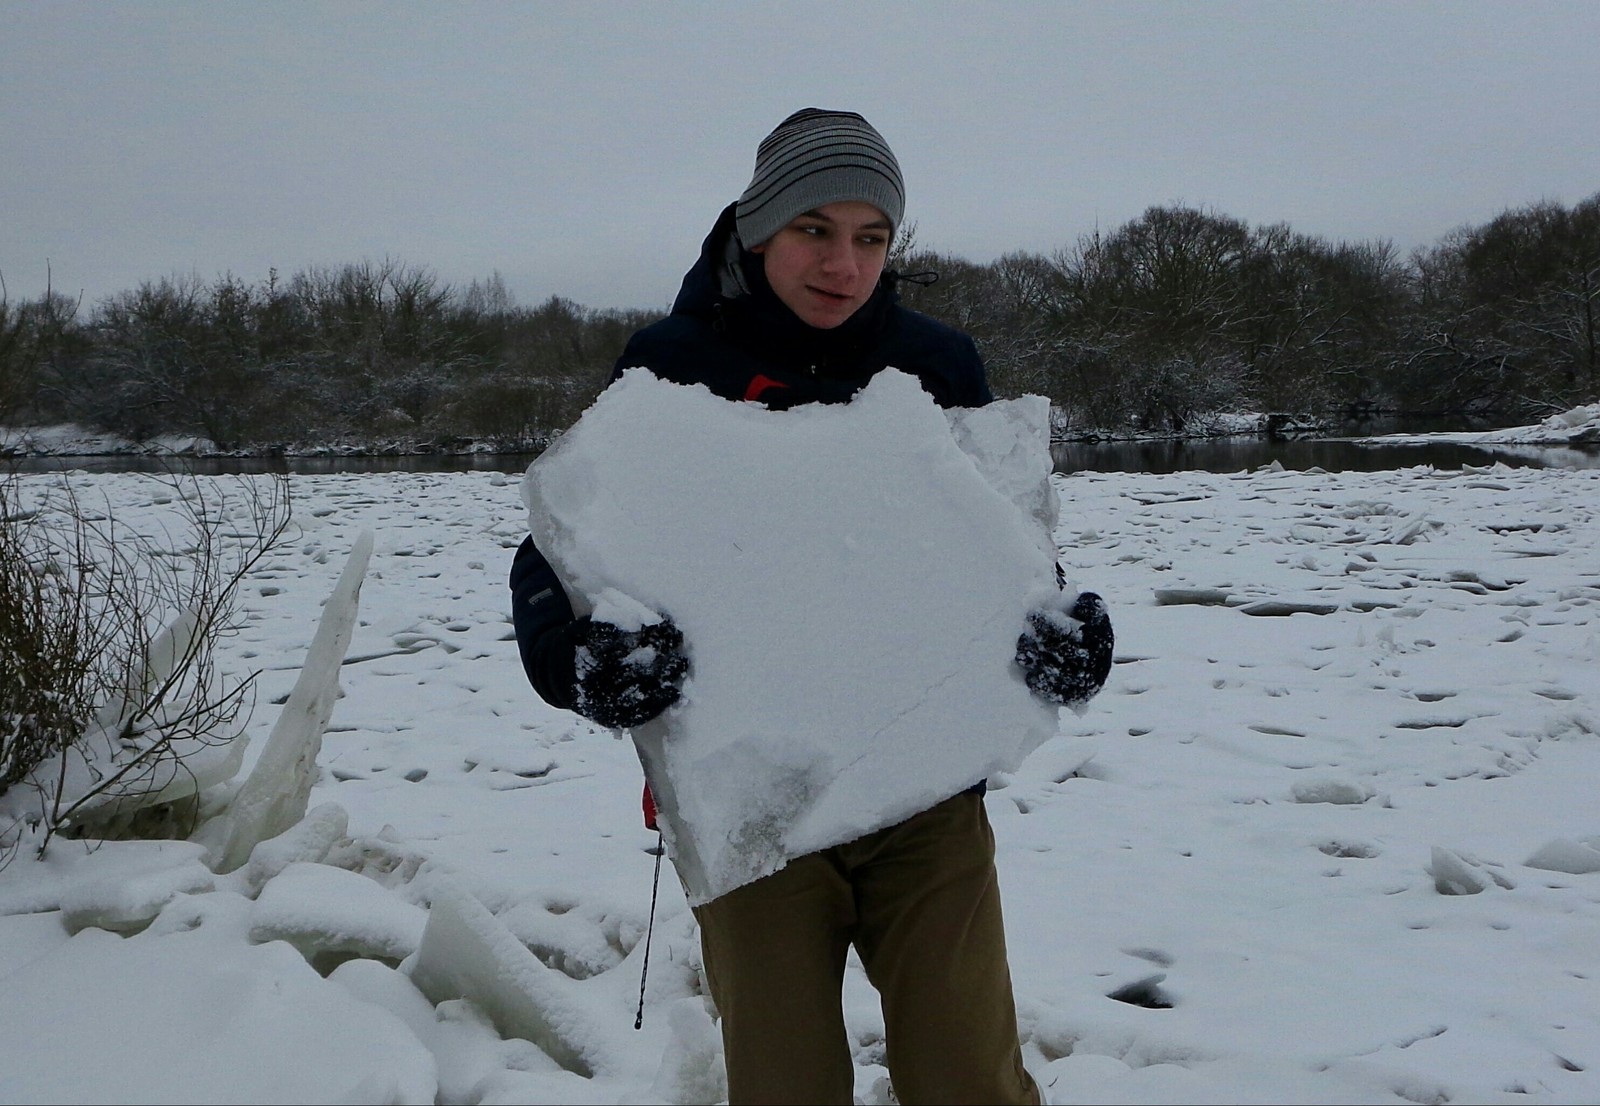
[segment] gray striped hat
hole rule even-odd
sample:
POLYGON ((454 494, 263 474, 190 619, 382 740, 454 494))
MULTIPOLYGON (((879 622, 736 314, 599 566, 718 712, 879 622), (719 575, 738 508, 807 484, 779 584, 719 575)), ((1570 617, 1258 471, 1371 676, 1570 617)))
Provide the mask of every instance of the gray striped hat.
POLYGON ((798 215, 832 202, 855 200, 870 203, 886 215, 893 229, 899 227, 904 211, 904 183, 896 158, 881 135, 858 113, 807 108, 792 114, 759 144, 753 177, 735 209, 738 235, 747 248, 764 243, 798 215))

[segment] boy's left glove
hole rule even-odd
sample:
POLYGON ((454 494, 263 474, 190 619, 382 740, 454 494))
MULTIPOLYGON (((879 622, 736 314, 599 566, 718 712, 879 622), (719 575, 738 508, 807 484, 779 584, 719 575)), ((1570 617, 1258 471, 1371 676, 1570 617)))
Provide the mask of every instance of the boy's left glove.
POLYGON ((603 726, 615 729, 631 728, 649 720, 678 702, 688 670, 682 633, 669 618, 634 630, 624 630, 611 623, 583 617, 573 625, 576 689, 574 710, 603 726))
POLYGON ((1068 611, 1048 607, 1032 610, 1027 616, 1028 628, 1019 636, 1015 658, 1031 691, 1048 701, 1077 709, 1083 707, 1103 686, 1111 669, 1114 638, 1111 623, 1102 598, 1092 592, 1081 592, 1068 611))

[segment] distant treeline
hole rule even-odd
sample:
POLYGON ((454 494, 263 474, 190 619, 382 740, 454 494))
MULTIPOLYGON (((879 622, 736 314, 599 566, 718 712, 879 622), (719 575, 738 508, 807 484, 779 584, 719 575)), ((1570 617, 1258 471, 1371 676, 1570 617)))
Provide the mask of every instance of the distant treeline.
MULTIPOLYGON (((1067 424, 1080 430, 1192 432, 1213 412, 1280 412, 1328 417, 1384 411, 1524 419, 1600 399, 1600 197, 1599 193, 1569 208, 1542 201, 1456 231, 1404 257, 1384 242, 1339 243, 1183 206, 1153 207, 1129 223, 1049 254, 1018 252, 983 265, 918 247, 914 225, 898 238, 891 264, 901 273, 937 272, 935 283, 901 282, 902 300, 975 336, 998 395, 1046 394, 1067 424)), ((592 310, 558 296, 534 307, 516 305, 498 275, 460 287, 441 284, 430 271, 388 260, 309 270, 252 284, 232 277, 160 279, 87 308, 56 292, 13 304, 0 297, 0 425, 74 423, 140 440, 166 434, 204 435, 223 449, 251 450, 351 443, 449 446, 479 440, 505 449, 536 448, 573 421, 598 393, 631 332, 660 316, 645 310, 592 310)))

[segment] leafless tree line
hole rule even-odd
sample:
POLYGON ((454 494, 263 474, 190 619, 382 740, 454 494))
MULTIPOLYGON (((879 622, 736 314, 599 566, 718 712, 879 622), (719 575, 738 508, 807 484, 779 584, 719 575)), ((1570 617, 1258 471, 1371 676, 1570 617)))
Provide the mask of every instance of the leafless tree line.
POLYGON ((1280 224, 1252 227, 1239 220, 1188 207, 1156 207, 1110 233, 1096 233, 1050 255, 1016 253, 984 266, 908 247, 902 265, 943 274, 933 286, 906 286, 904 300, 976 335, 1000 394, 1044 393, 1079 427, 1190 433, 1204 414, 1220 411, 1298 412, 1338 417, 1378 412, 1445 413, 1510 418, 1540 416, 1600 397, 1600 200, 1600 193, 1570 208, 1547 202, 1507 211, 1485 225, 1459 229, 1431 247, 1403 257, 1387 243, 1331 243, 1280 224))
MULTIPOLYGON (((894 263, 902 272, 937 271, 935 284, 902 283, 904 301, 975 335, 999 394, 1046 393, 1071 425, 1084 431, 1194 433, 1211 412, 1445 412, 1511 418, 1546 414, 1600 396, 1600 193, 1569 208, 1549 201, 1514 209, 1403 256, 1386 242, 1336 242, 1185 206, 1154 207, 1110 232, 1096 232, 1049 254, 1017 252, 984 265, 917 246, 913 228, 898 241, 894 263)), ((253 284, 237 279, 162 278, 87 309, 58 293, 8 306, 0 294, 0 424, 72 422, 136 438, 189 433, 239 451, 344 444, 446 448, 472 440, 507 450, 536 449, 575 419, 599 391, 630 332, 659 316, 649 311, 590 310, 558 296, 531 308, 515 304, 498 275, 462 288, 441 284, 430 271, 388 260, 306 271, 253 284)))
POLYGON ((387 260, 307 271, 254 284, 235 278, 163 278, 114 296, 85 313, 58 294, 0 309, 0 424, 35 425, 70 422, 142 441, 163 434, 204 436, 223 450, 259 451, 292 446, 449 446, 456 442, 485 441, 509 450, 536 448, 575 419, 597 393, 628 334, 656 316, 645 312, 593 311, 558 296, 532 309, 514 305, 499 276, 456 290, 428 271, 387 260))

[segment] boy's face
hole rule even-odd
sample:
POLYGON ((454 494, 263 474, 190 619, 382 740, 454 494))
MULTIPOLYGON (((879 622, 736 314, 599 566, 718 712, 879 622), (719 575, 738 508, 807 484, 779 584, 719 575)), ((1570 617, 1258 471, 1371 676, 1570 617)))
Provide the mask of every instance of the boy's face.
POLYGON ((863 201, 838 201, 798 215, 768 241, 751 249, 763 256, 767 280, 781 301, 807 324, 822 329, 833 329, 846 321, 872 296, 886 261, 893 227, 879 209, 863 201))

